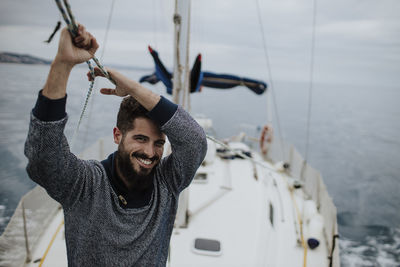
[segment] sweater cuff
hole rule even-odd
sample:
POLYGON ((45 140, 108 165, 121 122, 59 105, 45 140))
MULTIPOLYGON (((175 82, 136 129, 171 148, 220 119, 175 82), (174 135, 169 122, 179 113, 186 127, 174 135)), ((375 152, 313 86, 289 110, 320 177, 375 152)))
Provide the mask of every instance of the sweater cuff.
POLYGON ((40 90, 38 94, 38 96, 36 104, 32 111, 33 115, 37 118, 42 121, 57 121, 63 119, 66 115, 66 104, 67 94, 65 97, 58 99, 50 99, 45 96, 42 95, 42 90, 40 90))
POLYGON ((178 106, 162 96, 160 100, 152 110, 148 112, 148 116, 155 121, 161 126, 163 126, 166 122, 170 120, 175 113, 178 107, 178 106))

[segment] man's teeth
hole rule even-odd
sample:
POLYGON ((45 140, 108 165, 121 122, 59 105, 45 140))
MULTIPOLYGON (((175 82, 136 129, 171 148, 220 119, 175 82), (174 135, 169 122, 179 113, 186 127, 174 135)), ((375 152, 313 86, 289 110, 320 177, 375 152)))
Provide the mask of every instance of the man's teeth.
POLYGON ((138 158, 138 160, 144 164, 149 165, 153 162, 151 160, 141 159, 143 158, 138 158))

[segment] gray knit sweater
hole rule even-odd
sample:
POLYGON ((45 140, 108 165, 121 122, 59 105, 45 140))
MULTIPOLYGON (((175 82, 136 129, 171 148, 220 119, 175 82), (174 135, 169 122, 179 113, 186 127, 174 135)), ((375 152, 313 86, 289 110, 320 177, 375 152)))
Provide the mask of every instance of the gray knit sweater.
POLYGON ((63 133, 67 118, 51 122, 44 122, 31 115, 31 121, 27 140, 25 146, 25 153, 29 160, 27 170, 30 178, 45 188, 50 196, 63 205, 65 220, 65 232, 68 261, 68 266, 165 266, 167 258, 169 243, 176 214, 179 193, 190 184, 197 169, 206 155, 207 145, 203 129, 179 106, 176 112, 169 121, 162 126, 162 131, 167 135, 172 147, 172 154, 162 160, 156 168, 154 180, 154 190, 150 203, 145 207, 134 209, 124 209, 120 207, 118 198, 111 186, 105 170, 100 162, 93 160, 86 161, 79 159, 70 152, 67 140, 63 133))

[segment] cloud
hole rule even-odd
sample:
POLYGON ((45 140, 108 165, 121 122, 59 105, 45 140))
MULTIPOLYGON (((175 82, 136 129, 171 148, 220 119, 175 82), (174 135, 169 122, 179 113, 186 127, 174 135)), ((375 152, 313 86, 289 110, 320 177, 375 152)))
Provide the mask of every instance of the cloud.
MULTIPOLYGON (((254 78, 266 76, 267 71, 261 35, 261 26, 263 27, 273 75, 277 79, 308 80, 311 52, 313 2, 304 0, 298 1, 288 0, 269 2, 259 0, 262 25, 259 24, 256 1, 228 1, 192 0, 191 43, 192 59, 199 52, 203 54, 205 68, 219 72, 243 73, 254 78)), ((332 2, 317 2, 317 16, 315 54, 315 78, 329 82, 335 82, 381 83, 399 84, 400 80, 395 73, 400 71, 398 63, 400 52, 400 20, 398 13, 400 2, 393 0, 378 3, 371 0, 341 0, 332 2)), ((172 21, 173 7, 161 0, 145 1, 120 0, 115 2, 104 61, 115 64, 128 64, 151 66, 152 62, 146 50, 148 44, 155 46, 168 67, 172 65, 173 26, 172 21)), ((52 58, 56 51, 56 41, 50 45, 45 45, 41 42, 48 37, 60 15, 55 5, 33 0, 1 0, 0 33, 5 37, 0 42, 0 50, 29 53, 46 58, 52 58)), ((71 5, 76 18, 95 34, 102 48, 104 44, 105 27, 110 14, 111 2, 102 0, 88 0, 84 1, 70 0, 71 5)))

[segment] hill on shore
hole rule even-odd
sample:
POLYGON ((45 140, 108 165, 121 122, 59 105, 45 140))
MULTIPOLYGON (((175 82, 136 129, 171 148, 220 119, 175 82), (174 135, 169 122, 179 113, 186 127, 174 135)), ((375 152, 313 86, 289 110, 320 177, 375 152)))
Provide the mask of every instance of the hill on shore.
POLYGON ((28 64, 47 64, 45 65, 51 64, 51 61, 49 60, 42 59, 37 57, 26 54, 21 54, 6 52, 0 52, 0 62, 3 63, 9 63, 28 64))
MULTIPOLYGON (((33 64, 50 65, 52 61, 50 60, 40 58, 27 54, 21 54, 9 52, 0 52, 0 63, 5 63, 26 64, 33 64)), ((142 71, 153 71, 153 67, 143 66, 122 65, 116 64, 108 64, 107 67, 109 67, 117 69, 124 69, 142 71)))

